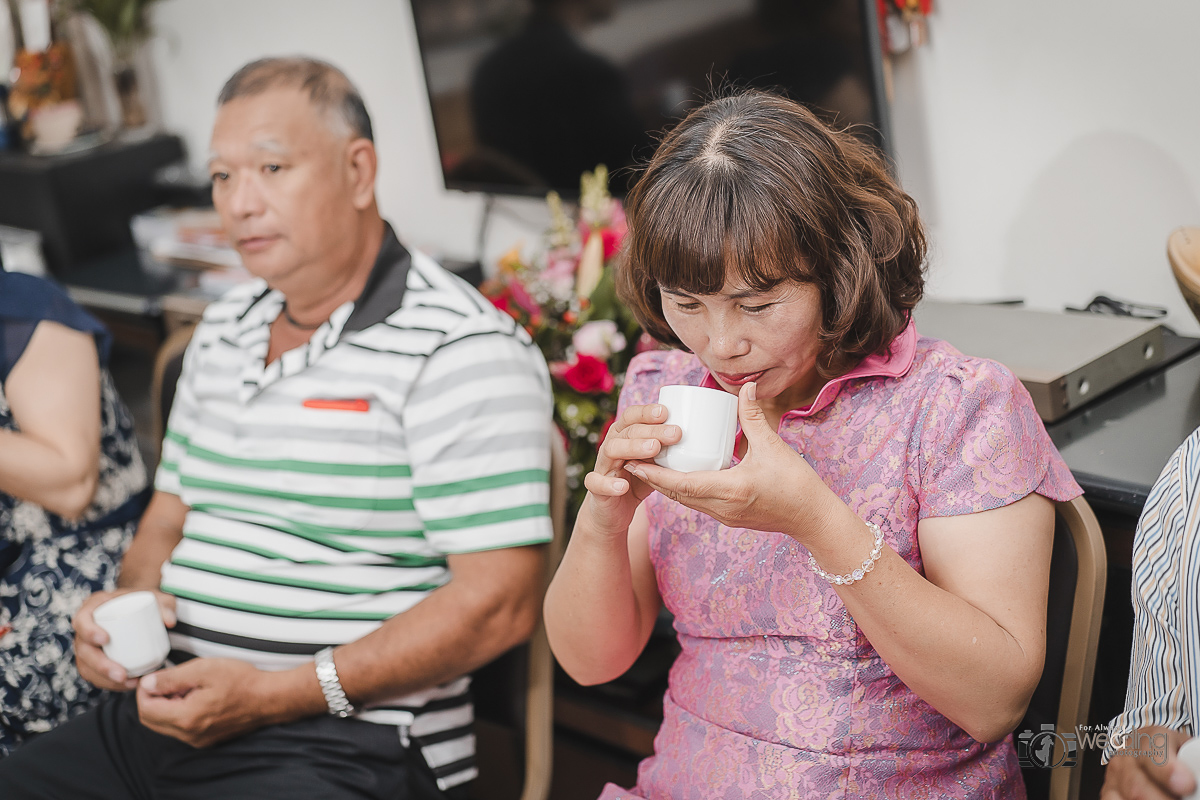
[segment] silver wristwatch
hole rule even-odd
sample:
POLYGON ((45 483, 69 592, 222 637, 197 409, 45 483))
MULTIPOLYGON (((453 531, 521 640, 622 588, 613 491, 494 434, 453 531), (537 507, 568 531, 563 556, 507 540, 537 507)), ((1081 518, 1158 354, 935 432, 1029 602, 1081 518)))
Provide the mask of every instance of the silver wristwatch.
POLYGON ((352 716, 356 710, 349 700, 339 680, 333 657, 333 647, 328 647, 315 654, 315 667, 316 675, 327 704, 329 715, 345 718, 352 716))

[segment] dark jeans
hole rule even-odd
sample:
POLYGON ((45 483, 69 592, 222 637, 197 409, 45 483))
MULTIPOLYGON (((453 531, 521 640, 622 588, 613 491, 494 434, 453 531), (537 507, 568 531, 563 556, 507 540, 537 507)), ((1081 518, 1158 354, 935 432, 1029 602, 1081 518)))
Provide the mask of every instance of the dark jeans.
POLYGON ((213 748, 198 749, 146 729, 138 720, 135 695, 130 693, 107 697, 97 708, 24 745, 0 763, 0 799, 9 800, 239 800, 251 798, 285 798, 291 800, 314 798, 360 798, 364 800, 441 800, 458 795, 458 789, 443 794, 418 751, 405 751, 395 727, 323 716, 284 725, 271 726, 213 748))

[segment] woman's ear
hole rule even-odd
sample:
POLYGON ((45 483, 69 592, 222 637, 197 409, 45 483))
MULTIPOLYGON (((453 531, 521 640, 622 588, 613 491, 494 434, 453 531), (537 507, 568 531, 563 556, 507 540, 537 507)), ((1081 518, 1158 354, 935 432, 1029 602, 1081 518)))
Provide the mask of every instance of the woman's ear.
POLYGON ((373 142, 365 138, 356 138, 347 145, 346 156, 352 191, 354 207, 361 211, 370 207, 375 201, 375 180, 377 168, 377 156, 373 142))

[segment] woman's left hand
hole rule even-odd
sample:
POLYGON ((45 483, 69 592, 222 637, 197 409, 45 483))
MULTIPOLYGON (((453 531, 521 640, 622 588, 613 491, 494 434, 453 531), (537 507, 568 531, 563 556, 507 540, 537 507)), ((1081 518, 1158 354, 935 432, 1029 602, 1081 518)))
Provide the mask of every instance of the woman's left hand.
POLYGON ((649 461, 628 462, 625 468, 662 494, 690 508, 705 513, 729 527, 781 532, 800 539, 826 516, 829 501, 836 498, 802 456, 785 443, 771 426, 756 398, 756 383, 746 383, 739 392, 738 413, 748 450, 740 463, 728 470, 683 473, 662 467, 649 461))

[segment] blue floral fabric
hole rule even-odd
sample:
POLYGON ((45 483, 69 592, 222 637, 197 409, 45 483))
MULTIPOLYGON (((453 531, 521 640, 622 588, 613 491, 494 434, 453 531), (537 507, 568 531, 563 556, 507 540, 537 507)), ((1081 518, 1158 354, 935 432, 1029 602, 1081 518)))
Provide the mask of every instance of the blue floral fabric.
MULTIPOLYGON (((44 732, 91 707, 99 698, 100 692, 79 678, 74 662, 72 616, 90 593, 113 588, 121 559, 148 498, 146 471, 137 447, 132 418, 120 400, 107 369, 101 369, 101 446, 99 482, 91 505, 79 520, 70 521, 0 491, 0 757, 8 754, 28 737, 44 732)), ((0 429, 17 430, 4 393, 0 376, 0 429)), ((4 327, 23 324, 0 313, 0 341, 4 327)))

